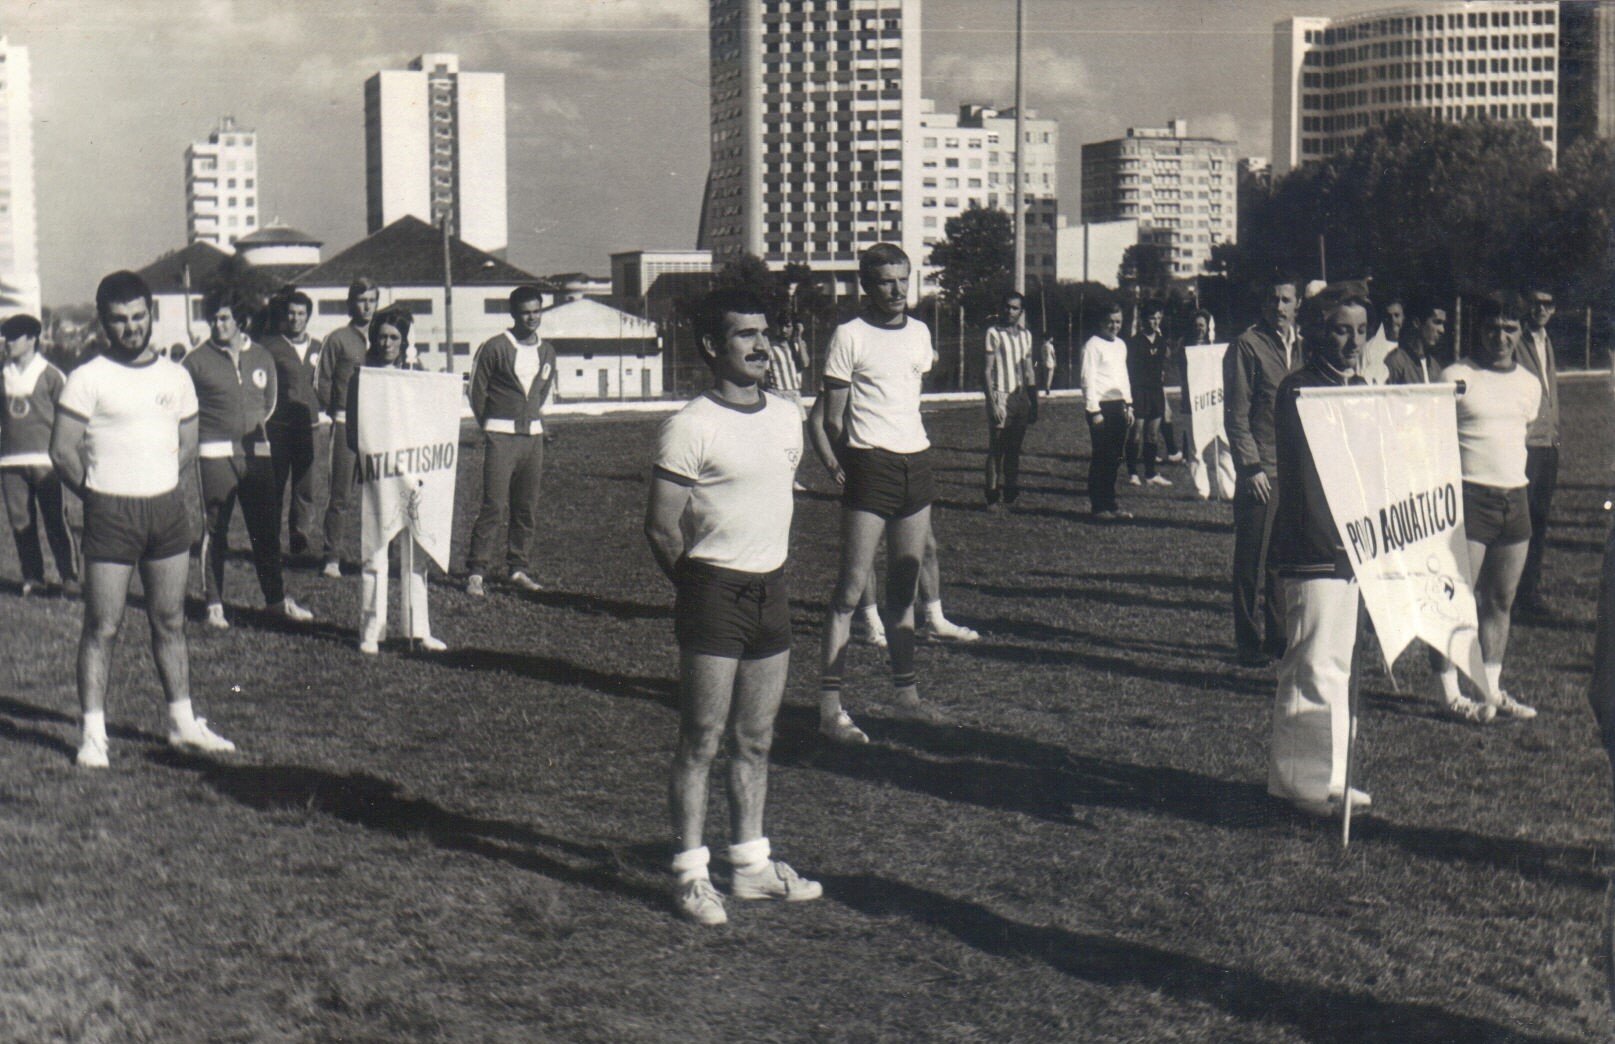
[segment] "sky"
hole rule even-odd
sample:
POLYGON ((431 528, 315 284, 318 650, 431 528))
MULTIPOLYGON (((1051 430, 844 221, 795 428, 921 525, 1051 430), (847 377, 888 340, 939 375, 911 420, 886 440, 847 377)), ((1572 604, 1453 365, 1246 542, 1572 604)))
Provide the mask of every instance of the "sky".
MULTIPOLYGON (((694 247, 707 162, 707 0, 0 0, 0 32, 31 51, 41 276, 47 305, 87 301, 100 275, 119 267, 139 268, 185 242, 183 151, 227 114, 259 134, 260 223, 277 220, 322 238, 327 258, 365 235, 363 81, 379 69, 400 69, 421 52, 458 52, 462 69, 506 73, 510 261, 538 275, 579 270, 608 275, 610 252, 694 247)), ((1189 119, 1190 132, 1238 140, 1242 156, 1270 151, 1272 26, 1289 15, 1346 13, 1377 5, 1283 0, 1027 0, 1027 106, 1061 121, 1061 212, 1079 221, 1080 146, 1179 117, 1189 119)), ((964 101, 1009 105, 1013 99, 1014 0, 924 0, 922 19, 923 93, 946 112, 964 101)))

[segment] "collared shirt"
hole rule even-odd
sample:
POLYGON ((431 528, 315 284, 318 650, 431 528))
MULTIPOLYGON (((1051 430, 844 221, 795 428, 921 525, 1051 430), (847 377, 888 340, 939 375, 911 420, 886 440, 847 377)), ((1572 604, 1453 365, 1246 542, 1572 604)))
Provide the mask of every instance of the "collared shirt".
POLYGON ((4 394, 4 415, 0 417, 0 468, 50 466, 49 447, 57 402, 66 383, 65 375, 36 351, 27 364, 20 368, 9 362, 0 368, 0 387, 4 394))
POLYGON ((1024 387, 1036 386, 1032 349, 1032 336, 1029 330, 1019 325, 1011 327, 996 325, 988 329, 985 340, 985 375, 986 391, 989 397, 1010 395, 1024 387))
POLYGON ((270 455, 264 424, 276 409, 278 386, 275 364, 269 351, 251 340, 235 349, 208 342, 187 355, 182 365, 194 383, 200 418, 200 455, 206 458, 270 455))
POLYGON ((1122 338, 1108 339, 1096 334, 1090 337, 1082 349, 1081 384, 1085 409, 1091 413, 1099 412, 1100 404, 1107 401, 1119 401, 1131 405, 1132 392, 1127 363, 1127 344, 1122 338))
POLYGON ((1231 455, 1238 473, 1247 477, 1260 470, 1271 476, 1276 472, 1277 462, 1273 417, 1278 385, 1300 366, 1299 352, 1295 351, 1293 329, 1282 336, 1263 322, 1250 327, 1231 343, 1223 358, 1225 426, 1231 455))
POLYGON ((1552 343, 1545 329, 1533 332, 1527 329, 1522 332, 1516 356, 1520 364, 1539 382, 1541 390, 1539 409, 1527 432, 1527 445, 1533 447, 1553 447, 1559 444, 1559 407, 1557 391, 1557 368, 1552 343))

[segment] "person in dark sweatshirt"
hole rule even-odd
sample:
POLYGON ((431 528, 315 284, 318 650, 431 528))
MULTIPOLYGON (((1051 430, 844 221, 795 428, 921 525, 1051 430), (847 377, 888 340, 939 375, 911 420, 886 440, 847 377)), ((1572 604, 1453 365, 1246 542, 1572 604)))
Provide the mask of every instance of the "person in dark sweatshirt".
POLYGON ((0 386, 5 408, 0 417, 0 489, 16 545, 22 573, 21 592, 25 597, 45 586, 45 564, 40 545, 41 523, 64 590, 72 591, 78 584, 77 553, 64 511, 63 487, 52 466, 48 452, 58 402, 67 378, 37 350, 42 324, 32 315, 16 314, 1 323, 0 386))
POLYGON ((326 338, 316 370, 315 391, 320 406, 332 419, 329 496, 324 521, 324 575, 333 579, 341 576, 341 555, 350 525, 349 518, 357 492, 354 480, 354 456, 350 453, 345 398, 353 374, 362 366, 369 347, 368 330, 379 301, 379 289, 374 281, 361 276, 349 288, 347 300, 350 321, 326 338))
POLYGON ((277 532, 280 524, 280 504, 290 488, 290 504, 287 517, 290 553, 303 555, 311 546, 318 464, 328 450, 329 418, 321 407, 314 387, 322 343, 306 333, 313 306, 310 297, 296 290, 271 305, 276 315, 271 324, 273 331, 262 343, 275 362, 278 405, 266 424, 274 464, 277 532))

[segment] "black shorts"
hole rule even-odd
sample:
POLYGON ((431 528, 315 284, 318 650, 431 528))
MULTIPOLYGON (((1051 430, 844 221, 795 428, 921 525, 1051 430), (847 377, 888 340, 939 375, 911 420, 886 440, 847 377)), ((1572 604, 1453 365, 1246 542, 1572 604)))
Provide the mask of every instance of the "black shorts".
POLYGON ((910 454, 899 454, 880 449, 860 449, 848 447, 842 451, 841 462, 846 478, 843 494, 843 505, 872 513, 886 520, 906 518, 929 506, 937 494, 928 450, 910 454))
POLYGON ((761 660, 790 650, 792 638, 788 591, 783 569, 764 574, 741 572, 685 559, 677 572, 674 630, 681 651, 741 660, 761 660))
POLYGON ((1133 401, 1135 418, 1140 421, 1164 419, 1167 409, 1164 389, 1159 386, 1144 386, 1135 388, 1133 401))
POLYGON ((188 552, 194 538, 194 520, 189 501, 181 486, 169 492, 150 497, 119 496, 88 490, 83 509, 83 555, 86 561, 101 561, 133 565, 145 561, 159 560, 188 552))
POLYGON ((1532 534, 1527 485, 1509 489, 1463 482, 1464 513, 1467 539, 1491 547, 1528 541, 1532 534))

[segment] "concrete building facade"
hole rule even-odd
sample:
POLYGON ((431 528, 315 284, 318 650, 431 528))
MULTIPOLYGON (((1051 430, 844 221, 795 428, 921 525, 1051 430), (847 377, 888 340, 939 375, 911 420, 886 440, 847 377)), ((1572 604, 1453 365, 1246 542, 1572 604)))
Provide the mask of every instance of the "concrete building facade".
POLYGON ((435 226, 448 219, 452 233, 479 249, 502 257, 508 245, 506 144, 504 73, 461 71, 455 54, 424 54, 411 61, 408 70, 379 71, 365 82, 367 228, 373 234, 408 214, 435 226))
POLYGON ((32 131, 31 74, 28 48, 10 43, 0 35, 0 317, 21 311, 39 317, 42 303, 38 261, 36 196, 32 131))
POLYGON ((1237 193, 1236 142, 1190 136, 1187 121, 1176 119, 1163 128, 1129 128, 1124 138, 1085 144, 1082 149, 1082 221, 1091 224, 1137 220, 1140 242, 1157 244, 1165 253, 1174 278, 1188 278, 1204 272, 1215 244, 1237 241, 1237 193))
POLYGON ((237 125, 233 117, 225 115, 206 138, 191 142, 185 153, 185 181, 187 241, 207 243, 233 253, 235 241, 258 230, 259 194, 256 132, 237 125))
POLYGON ((1139 242, 1140 228, 1136 217, 1124 220, 1059 227, 1056 233, 1057 248, 1055 278, 1063 282, 1094 282, 1115 288, 1119 281, 1119 273, 1127 248, 1139 242))
POLYGON ((1371 127, 1399 111, 1425 111, 1446 122, 1480 118, 1529 122, 1555 156, 1561 144, 1561 4, 1553 0, 1453 0, 1417 4, 1336 18, 1296 17, 1275 24, 1273 55, 1273 137, 1271 159, 1275 177, 1348 149, 1371 127))

